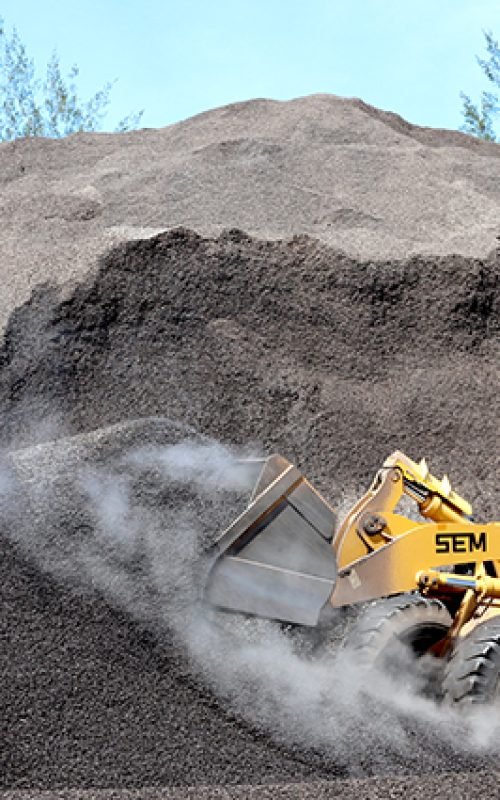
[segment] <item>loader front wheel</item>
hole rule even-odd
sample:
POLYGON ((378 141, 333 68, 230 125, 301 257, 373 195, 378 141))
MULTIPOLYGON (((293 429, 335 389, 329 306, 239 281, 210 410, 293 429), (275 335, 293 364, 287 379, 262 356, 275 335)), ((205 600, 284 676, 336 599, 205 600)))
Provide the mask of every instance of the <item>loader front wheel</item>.
POLYGON ((500 615, 477 625, 467 636, 458 640, 447 668, 444 684, 446 698, 451 704, 459 706, 474 705, 492 703, 500 703, 500 615))
POLYGON ((425 598, 417 594, 406 594, 383 599, 372 604, 360 616, 347 644, 349 651, 354 654, 357 662, 368 669, 375 669, 391 680, 411 684, 411 688, 423 694, 435 696, 440 695, 443 662, 431 655, 431 650, 447 633, 452 623, 450 614, 445 606, 438 600, 425 598))

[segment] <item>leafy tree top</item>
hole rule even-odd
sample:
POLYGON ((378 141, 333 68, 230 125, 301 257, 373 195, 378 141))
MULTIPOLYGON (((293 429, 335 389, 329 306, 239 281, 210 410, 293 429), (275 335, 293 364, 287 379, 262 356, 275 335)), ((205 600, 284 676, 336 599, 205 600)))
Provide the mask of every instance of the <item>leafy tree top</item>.
MULTIPOLYGON (((65 77, 62 72, 57 52, 53 53, 46 67, 44 78, 39 77, 36 71, 34 61, 29 55, 15 27, 10 35, 6 32, 2 18, 0 18, 0 141, 9 141, 21 137, 40 136, 59 138, 75 132, 99 130, 109 108, 110 96, 114 82, 108 82, 88 100, 83 100, 79 97, 76 83, 79 73, 78 67, 74 64, 65 77)), ((143 111, 126 116, 118 125, 116 131, 126 131, 138 127, 143 111)))
POLYGON ((461 91, 463 106, 464 123, 460 130, 488 141, 497 141, 494 126, 495 120, 500 111, 499 98, 496 90, 500 90, 500 50, 498 41, 494 37, 491 31, 483 31, 486 43, 487 58, 477 57, 477 61, 492 86, 492 91, 482 91, 479 104, 473 103, 470 97, 461 91))

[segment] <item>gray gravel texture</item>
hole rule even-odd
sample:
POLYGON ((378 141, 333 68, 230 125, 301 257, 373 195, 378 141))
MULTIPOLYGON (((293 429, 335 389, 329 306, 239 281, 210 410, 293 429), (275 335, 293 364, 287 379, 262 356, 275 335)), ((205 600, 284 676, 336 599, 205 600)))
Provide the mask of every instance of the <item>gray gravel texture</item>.
MULTIPOLYGON (((0 262, 4 340, 0 356, 1 447, 10 451, 41 441, 42 445, 15 457, 24 488, 18 499, 26 515, 2 513, 2 780, 24 797, 49 788, 69 797, 136 796, 126 788, 165 797, 316 796, 398 797, 418 790, 462 797, 478 783, 494 797, 498 782, 493 760, 440 747, 417 731, 412 759, 353 749, 351 760, 315 748, 312 752, 247 721, 197 676, 176 637, 158 634, 156 618, 134 618, 108 595, 57 575, 49 556, 61 547, 66 554, 87 530, 64 480, 51 484, 50 507, 32 501, 48 473, 72 475, 83 463, 98 468, 137 442, 165 445, 180 435, 161 420, 173 419, 223 443, 286 454, 342 509, 360 493, 385 455, 397 447, 414 457, 427 456, 435 473, 444 472, 474 503, 479 518, 496 515, 498 427, 499 255, 494 246, 498 232, 500 149, 451 132, 428 131, 354 101, 318 96, 285 103, 258 101, 217 110, 167 129, 115 136, 81 135, 60 142, 26 141, 0 146, 3 240, 0 262), (77 433, 86 435, 55 450, 43 442, 77 433), (182 223, 198 230, 178 229, 143 239, 139 237, 182 223), (289 241, 264 241, 231 228, 237 225, 256 235, 289 241), (324 216, 304 196, 312 186, 324 216), (400 772, 406 778, 353 779, 400 772), (127 239, 113 250, 104 256, 106 246, 127 239), (461 770, 453 777, 431 773, 461 770), (157 421, 129 423, 152 415, 157 421)), ((196 511, 209 532, 218 525, 220 509, 206 500, 196 511)), ((166 492, 155 483, 154 503, 170 512, 186 497, 166 492)))
POLYGON ((0 326, 4 325, 13 306, 28 298, 32 286, 44 281, 66 285, 94 266, 98 256, 109 245, 181 225, 211 236, 226 228, 238 227, 260 238, 286 238, 305 233, 361 259, 401 258, 416 254, 484 256, 495 247, 495 237, 500 234, 500 145, 481 142, 458 132, 420 128, 362 102, 329 95, 317 95, 284 102, 257 100, 216 109, 164 129, 120 134, 77 134, 61 141, 25 140, 0 145, 0 272, 4 274, 0 304, 0 326))
POLYGON ((426 793, 441 798, 452 797, 456 800, 466 800, 484 793, 493 798, 498 798, 499 772, 462 773, 458 771, 451 774, 440 774, 433 777, 406 778, 394 777, 376 780, 318 781, 308 783, 278 784, 263 786, 244 785, 231 787, 163 788, 144 788, 140 790, 81 790, 75 789, 38 792, 10 791, 0 792, 0 800, 195 800, 266 800, 270 798, 282 800, 328 800, 338 798, 345 800, 419 800, 426 793))

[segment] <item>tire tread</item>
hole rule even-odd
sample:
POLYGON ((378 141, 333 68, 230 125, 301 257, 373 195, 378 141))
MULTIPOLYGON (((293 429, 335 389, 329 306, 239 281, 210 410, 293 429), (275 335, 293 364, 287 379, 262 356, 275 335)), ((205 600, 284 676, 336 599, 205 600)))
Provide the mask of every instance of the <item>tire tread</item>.
POLYGON ((480 624, 463 639, 459 641, 453 652, 445 673, 444 684, 445 691, 448 701, 454 704, 477 704, 491 702, 497 693, 500 679, 500 615, 480 624))

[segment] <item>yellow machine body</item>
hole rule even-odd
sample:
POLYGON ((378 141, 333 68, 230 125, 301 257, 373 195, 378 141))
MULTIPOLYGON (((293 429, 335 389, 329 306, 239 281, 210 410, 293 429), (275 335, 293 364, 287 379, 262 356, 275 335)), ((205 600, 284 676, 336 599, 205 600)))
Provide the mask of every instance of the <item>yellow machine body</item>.
POLYGON ((305 625, 316 625, 326 605, 338 608, 412 591, 441 599, 453 613, 453 625, 449 635, 450 642, 482 612, 500 613, 500 522, 481 523, 473 521, 471 505, 452 489, 448 478, 438 479, 430 473, 424 460, 417 464, 398 450, 386 460, 366 494, 358 501, 337 528, 333 509, 296 468, 279 455, 265 460, 246 511, 219 537, 205 592, 207 600, 218 607, 305 625), (405 495, 415 503, 420 517, 412 520, 403 513, 397 513, 397 506, 405 495))

